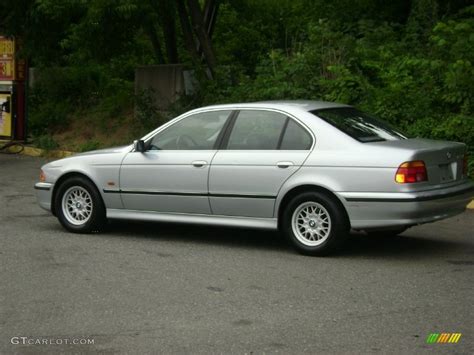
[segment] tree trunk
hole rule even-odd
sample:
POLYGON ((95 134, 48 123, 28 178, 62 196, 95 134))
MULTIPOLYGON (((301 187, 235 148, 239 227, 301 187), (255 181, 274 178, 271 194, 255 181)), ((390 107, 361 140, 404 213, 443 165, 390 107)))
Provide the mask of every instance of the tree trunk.
POLYGON ((177 49, 177 44, 175 23, 174 12, 175 14, 174 8, 170 8, 164 12, 163 25, 163 32, 167 54, 169 64, 170 63, 178 63, 179 61, 177 49))
POLYGON ((152 44, 154 50, 154 54, 158 64, 164 64, 165 62, 164 56, 162 51, 161 44, 157 35, 155 27, 152 23, 145 23, 144 28, 145 32, 148 36, 149 37, 152 44))
POLYGON ((202 49, 207 64, 212 74, 216 64, 216 60, 214 52, 207 32, 204 25, 203 19, 203 15, 199 4, 197 0, 187 0, 188 5, 191 19, 193 25, 194 31, 198 39, 202 49))
POLYGON ((175 24, 175 15, 174 0, 150 0, 150 4, 157 15, 159 21, 163 32, 163 36, 165 44, 166 54, 169 63, 178 63, 179 61, 177 49, 176 29, 175 24))
POLYGON ((188 13, 185 5, 184 0, 177 0, 177 10, 184 39, 186 48, 193 58, 199 59, 199 54, 197 49, 197 45, 193 36, 193 33, 191 25, 189 21, 188 13))
POLYGON ((211 40, 213 32, 216 19, 218 10, 219 3, 214 0, 206 0, 204 7, 204 12, 203 10, 204 15, 203 20, 204 18, 204 24, 209 37, 211 40))

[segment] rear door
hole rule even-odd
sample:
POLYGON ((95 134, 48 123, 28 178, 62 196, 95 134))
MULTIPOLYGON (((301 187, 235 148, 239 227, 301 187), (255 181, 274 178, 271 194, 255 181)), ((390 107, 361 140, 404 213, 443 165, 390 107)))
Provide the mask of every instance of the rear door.
POLYGON ((267 218, 272 217, 275 200, 279 190, 285 181, 298 170, 307 157, 313 145, 314 139, 307 129, 295 120, 280 112, 265 110, 243 110, 233 117, 223 141, 223 149, 219 150, 212 161, 209 178, 209 193, 212 212, 216 215, 259 217, 267 218))

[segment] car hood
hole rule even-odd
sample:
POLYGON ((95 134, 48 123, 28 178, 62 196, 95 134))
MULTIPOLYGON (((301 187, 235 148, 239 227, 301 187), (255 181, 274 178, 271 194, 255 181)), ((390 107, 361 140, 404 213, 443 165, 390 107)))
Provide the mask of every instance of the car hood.
POLYGON ((110 148, 102 149, 91 151, 76 154, 73 156, 86 156, 102 154, 118 153, 125 152, 133 148, 129 145, 125 146, 115 147, 110 148))
POLYGON ((129 152, 132 148, 131 144, 127 146, 115 147, 80 153, 61 159, 53 161, 41 167, 45 169, 52 168, 58 168, 63 166, 69 164, 79 161, 95 161, 96 156, 98 160, 100 156, 109 155, 116 156, 120 156, 129 152))

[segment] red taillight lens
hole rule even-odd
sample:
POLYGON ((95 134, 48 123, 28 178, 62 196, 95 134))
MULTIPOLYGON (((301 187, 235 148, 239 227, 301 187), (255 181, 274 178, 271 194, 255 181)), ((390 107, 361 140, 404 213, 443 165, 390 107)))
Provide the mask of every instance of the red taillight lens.
POLYGON ((428 180, 427 172, 425 164, 423 161, 414 161, 410 162, 406 162, 400 165, 396 173, 395 177, 395 181, 400 184, 409 183, 413 183, 420 182, 428 180))
POLYGON ((40 171, 39 180, 41 182, 45 182, 46 178, 44 173, 41 169, 40 171))
POLYGON ((468 176, 468 155, 466 152, 463 159, 463 174, 464 176, 468 176))

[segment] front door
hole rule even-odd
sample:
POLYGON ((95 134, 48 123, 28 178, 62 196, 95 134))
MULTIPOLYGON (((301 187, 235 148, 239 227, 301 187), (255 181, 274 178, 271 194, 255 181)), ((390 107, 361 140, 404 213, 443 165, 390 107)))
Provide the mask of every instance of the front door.
POLYGON ((123 161, 120 173, 120 187, 122 199, 125 209, 145 211, 207 214, 211 213, 208 194, 208 177, 210 164, 217 150, 216 143, 222 129, 230 114, 230 111, 213 111, 192 115, 180 120, 157 134, 147 142, 147 151, 143 153, 137 152, 130 152, 123 161))
POLYGON ((309 132, 293 119, 279 112, 260 110, 241 110, 237 116, 230 132, 225 139, 227 142, 222 150, 217 152, 212 162, 209 179, 209 190, 212 212, 216 215, 240 216, 269 218, 273 216, 274 203, 280 189, 284 182, 299 169, 308 155, 313 144, 313 139, 309 132))

